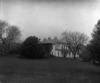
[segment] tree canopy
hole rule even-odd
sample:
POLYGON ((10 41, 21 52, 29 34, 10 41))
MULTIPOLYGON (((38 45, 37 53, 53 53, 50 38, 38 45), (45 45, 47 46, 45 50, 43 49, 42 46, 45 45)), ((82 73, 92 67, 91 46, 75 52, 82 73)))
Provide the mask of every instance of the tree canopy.
POLYGON ((100 63, 100 19, 95 26, 95 27, 92 34, 92 40, 90 41, 89 48, 90 56, 92 57, 93 61, 99 61, 100 63))
POLYGON ((15 42, 20 39, 21 33, 22 32, 18 29, 20 28, 14 25, 11 25, 4 21, 0 20, 0 42, 3 43, 5 42, 3 41, 11 42, 15 42))
POLYGON ((13 49, 15 43, 20 40, 21 35, 21 31, 20 31, 19 27, 15 26, 16 25, 11 25, 4 21, 0 20, 0 54, 3 55, 8 55, 8 53, 9 53, 11 49, 13 49))
POLYGON ((76 54, 78 53, 81 48, 82 45, 86 44, 86 43, 88 39, 87 35, 83 34, 85 33, 74 32, 68 31, 66 31, 62 33, 62 39, 65 43, 66 41, 66 44, 71 52, 73 53, 75 59, 76 54))

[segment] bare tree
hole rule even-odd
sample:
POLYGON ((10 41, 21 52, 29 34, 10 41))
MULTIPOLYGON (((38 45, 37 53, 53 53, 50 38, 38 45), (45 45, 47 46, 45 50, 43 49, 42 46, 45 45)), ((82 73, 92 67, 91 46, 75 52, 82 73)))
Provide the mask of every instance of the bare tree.
POLYGON ((76 57, 77 52, 78 53, 81 48, 81 46, 85 44, 87 42, 88 38, 84 33, 74 32, 68 31, 66 31, 62 33, 62 40, 67 43, 65 44, 67 45, 69 49, 72 53, 74 56, 75 59, 76 57))

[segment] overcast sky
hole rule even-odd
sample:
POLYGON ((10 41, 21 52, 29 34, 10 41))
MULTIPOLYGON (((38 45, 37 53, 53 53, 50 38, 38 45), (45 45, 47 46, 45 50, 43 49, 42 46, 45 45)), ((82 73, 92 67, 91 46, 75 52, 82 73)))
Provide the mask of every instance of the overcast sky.
POLYGON ((60 37, 61 33, 65 30, 77 31, 82 32, 90 36, 92 31, 94 27, 94 26, 100 18, 100 4, 99 0, 0 0, 0 19, 2 19, 8 22, 9 24, 16 25, 21 29, 23 36, 23 38, 25 38, 32 35, 34 36, 34 35, 40 38, 55 37, 55 36, 60 37))

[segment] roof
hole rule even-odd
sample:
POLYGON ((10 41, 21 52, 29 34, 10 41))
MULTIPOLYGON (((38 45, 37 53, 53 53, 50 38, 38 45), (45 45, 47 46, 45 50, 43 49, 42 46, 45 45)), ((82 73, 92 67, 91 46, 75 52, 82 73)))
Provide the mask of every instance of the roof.
POLYGON ((67 43, 60 40, 46 40, 44 41, 40 41, 40 43, 46 43, 57 44, 65 44, 67 43))

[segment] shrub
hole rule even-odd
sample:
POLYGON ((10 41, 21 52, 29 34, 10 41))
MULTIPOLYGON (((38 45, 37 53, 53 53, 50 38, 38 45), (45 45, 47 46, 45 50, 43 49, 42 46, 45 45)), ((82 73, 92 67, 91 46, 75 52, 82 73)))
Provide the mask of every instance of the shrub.
POLYGON ((21 47, 21 49, 20 53, 22 57, 31 58, 37 59, 38 58, 43 58, 43 56, 45 53, 45 49, 43 45, 41 44, 39 44, 39 39, 38 38, 34 36, 31 36, 27 38, 23 43, 21 47))
POLYGON ((7 56, 9 52, 9 50, 8 46, 4 44, 0 44, 0 56, 7 56))
POLYGON ((90 46, 88 44, 83 50, 82 48, 82 52, 80 54, 80 58, 82 58, 82 61, 88 62, 91 61, 91 57, 92 58, 89 51, 90 46))
POLYGON ((15 43, 11 48, 9 52, 10 55, 15 54, 20 55, 21 45, 23 44, 19 43, 15 43))
POLYGON ((23 43, 21 47, 21 56, 23 56, 29 58, 37 58, 37 54, 38 42, 38 38, 34 37, 30 36, 32 37, 28 37, 23 43))

